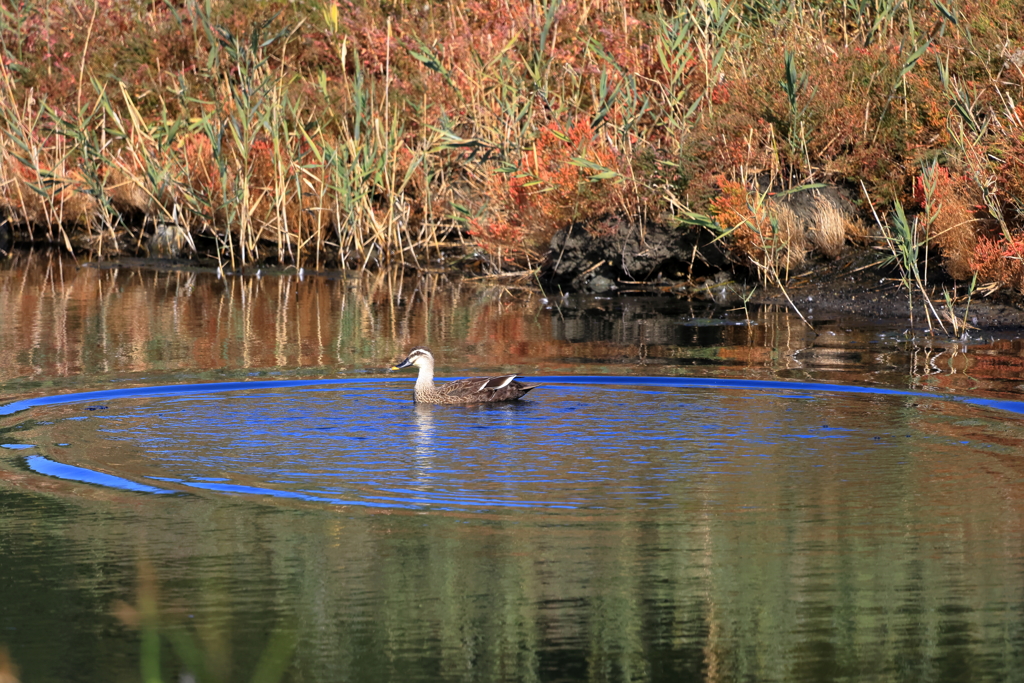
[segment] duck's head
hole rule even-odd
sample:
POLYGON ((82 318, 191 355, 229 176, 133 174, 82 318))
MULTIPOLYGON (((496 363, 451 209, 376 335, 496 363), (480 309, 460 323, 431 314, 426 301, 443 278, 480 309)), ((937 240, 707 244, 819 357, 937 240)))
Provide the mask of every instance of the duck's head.
POLYGON ((390 367, 388 371, 396 371, 410 366, 421 367, 428 365, 432 366, 434 361, 433 357, 430 351, 423 347, 415 347, 404 360, 390 367))

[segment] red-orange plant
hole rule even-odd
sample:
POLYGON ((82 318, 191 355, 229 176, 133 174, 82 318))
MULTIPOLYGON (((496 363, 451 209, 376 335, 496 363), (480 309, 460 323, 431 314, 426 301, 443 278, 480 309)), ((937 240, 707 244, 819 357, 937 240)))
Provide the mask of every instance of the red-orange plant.
POLYGON ((1020 292, 1024 292, 1024 236, 1019 236, 1010 242, 1003 239, 983 237, 978 238, 971 263, 971 268, 977 272, 979 282, 984 283, 996 282, 1003 286, 1014 288, 1020 292))
POLYGON ((742 183, 720 176, 716 179, 720 193, 710 201, 711 214, 715 217, 722 229, 731 230, 729 243, 734 253, 743 257, 743 261, 752 263, 767 276, 775 277, 802 262, 807 252, 807 239, 802 225, 790 207, 748 188, 742 183))
POLYGON ((914 184, 914 198, 924 211, 930 239, 940 248, 945 270, 955 279, 968 279, 973 271, 971 262, 976 246, 975 222, 971 206, 979 204, 978 197, 974 196, 975 191, 965 177, 952 175, 945 167, 936 167, 916 177, 914 184))
POLYGON ((518 171, 510 173, 494 173, 487 181, 486 193, 491 200, 489 216, 471 221, 470 232, 484 248, 494 251, 496 247, 503 247, 506 257, 519 261, 537 258, 558 229, 579 223, 593 230, 603 217, 616 211, 626 199, 624 174, 620 169, 624 162, 608 138, 594 131, 586 118, 581 117, 567 124, 549 123, 543 126, 533 146, 522 151, 518 171))
POLYGON ((720 193, 710 201, 710 210, 723 230, 732 230, 729 242, 737 253, 759 262, 763 259, 766 245, 772 241, 773 230, 767 210, 756 210, 756 202, 751 202, 748 190, 742 183, 718 176, 716 180, 720 193))

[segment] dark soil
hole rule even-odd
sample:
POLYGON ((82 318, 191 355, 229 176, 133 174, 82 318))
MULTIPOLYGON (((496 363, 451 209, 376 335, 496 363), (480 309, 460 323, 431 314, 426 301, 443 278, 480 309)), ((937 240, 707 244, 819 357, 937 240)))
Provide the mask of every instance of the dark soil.
POLYGON ((682 281, 714 274, 728 267, 726 255, 710 233, 689 229, 681 229, 661 224, 652 224, 642 228, 624 221, 611 219, 598 231, 589 230, 582 226, 573 226, 556 234, 553 238, 547 255, 541 267, 540 279, 545 288, 601 294, 642 283, 682 281))
MULTIPOLYGON (((785 291, 789 299, 777 288, 752 297, 751 303, 789 305, 791 301, 808 320, 837 319, 888 322, 904 321, 909 327, 912 312, 915 329, 927 329, 928 322, 920 289, 914 288, 912 310, 907 291, 895 266, 878 264, 886 255, 882 252, 865 248, 856 250, 850 249, 836 261, 811 263, 805 272, 789 279, 785 291)), ((968 296, 969 287, 962 283, 955 283, 942 275, 941 268, 934 263, 930 268, 927 288, 935 311, 942 317, 947 329, 951 327, 946 317, 950 313, 943 291, 948 291, 953 301, 953 315, 982 331, 1024 329, 1024 297, 1008 291, 989 292, 981 286, 968 296)))
POLYGON ((8 256, 12 247, 13 241, 12 231, 7 220, 0 220, 0 258, 4 258, 8 256))

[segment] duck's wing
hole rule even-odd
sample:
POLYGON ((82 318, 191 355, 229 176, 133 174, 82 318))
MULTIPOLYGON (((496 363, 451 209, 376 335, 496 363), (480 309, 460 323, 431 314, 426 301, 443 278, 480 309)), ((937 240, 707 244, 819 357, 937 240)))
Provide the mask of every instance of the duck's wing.
POLYGON ((478 377, 447 381, 442 384, 438 385, 437 390, 448 395, 473 396, 481 392, 491 391, 500 386, 506 386, 516 376, 512 376, 497 378, 488 378, 478 377), (487 386, 492 383, 493 385, 487 386))
POLYGON ((497 377, 476 379, 475 381, 482 381, 477 390, 480 391, 493 391, 507 387, 516 378, 515 374, 497 377))
POLYGON ((490 378, 470 378, 446 382, 438 387, 438 391, 446 396, 457 397, 457 401, 469 403, 502 401, 515 400, 538 385, 527 386, 515 380, 516 374, 490 378))

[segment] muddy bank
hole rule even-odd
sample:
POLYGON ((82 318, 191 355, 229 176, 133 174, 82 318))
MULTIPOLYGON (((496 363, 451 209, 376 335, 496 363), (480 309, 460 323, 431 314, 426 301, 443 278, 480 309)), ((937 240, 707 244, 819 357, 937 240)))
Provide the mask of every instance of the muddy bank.
POLYGON ((928 262, 919 264, 932 303, 927 310, 920 290, 916 286, 910 297, 897 267, 880 234, 868 228, 867 218, 859 215, 848 191, 833 186, 769 196, 764 203, 773 229, 785 247, 773 255, 785 289, 767 284, 751 263, 757 256, 737 250, 735 235, 729 247, 710 230, 664 222, 639 226, 623 221, 611 221, 598 230, 575 226, 555 234, 538 277, 545 291, 605 295, 668 291, 680 297, 711 302, 724 309, 761 305, 779 305, 797 309, 809 322, 838 319, 912 327, 916 331, 954 332, 965 321, 969 329, 1024 329, 1024 298, 1013 291, 979 283, 975 290, 948 277, 946 263, 934 249, 928 262))
POLYGON ((7 220, 0 220, 0 259, 6 258, 10 253, 13 243, 13 238, 9 223, 7 220))
POLYGON ((836 259, 848 244, 865 244, 869 233, 847 189, 818 184, 787 190, 774 186, 772 177, 759 178, 761 199, 756 206, 729 207, 739 199, 722 193, 718 210, 722 214, 716 218, 697 214, 667 215, 641 224, 613 216, 595 225, 573 225, 554 234, 540 271, 540 281, 547 287, 578 292, 603 293, 635 284, 693 282, 710 277, 721 283, 723 271, 748 271, 756 261, 766 268, 787 272, 801 268, 813 255, 836 259), (738 226, 724 231, 719 225, 738 226))
MULTIPOLYGON (((911 300, 894 263, 886 263, 886 253, 870 247, 847 247, 836 260, 817 258, 804 264, 801 272, 792 274, 785 283, 785 291, 758 281, 756 274, 729 261, 721 251, 712 251, 713 259, 695 257, 692 262, 685 262, 677 256, 665 260, 649 281, 643 283, 626 279, 614 272, 616 254, 609 244, 598 240, 602 259, 562 282, 573 291, 606 296, 626 296, 648 292, 671 293, 681 298, 712 302, 722 310, 768 305, 794 308, 812 324, 836 320, 853 324, 884 324, 922 332, 929 330, 929 313, 932 329, 941 334, 943 325, 950 334, 955 327, 949 317, 968 322, 972 337, 982 336, 985 330, 1024 330, 1024 298, 1016 293, 977 286, 972 294, 967 284, 954 282, 943 274, 938 263, 930 264, 928 289, 932 305, 926 313, 921 291, 915 289, 911 300), (944 290, 950 294, 951 305, 945 301, 944 290), (935 323, 936 313, 942 324, 935 323)), ((572 236, 565 252, 574 255, 586 239, 572 236)), ((545 290, 560 291, 559 284, 548 279, 545 290)), ((647 254, 657 254, 662 248, 661 244, 647 254)), ((643 262, 643 257, 633 257, 632 262, 643 262)), ((586 253, 593 254, 595 250, 592 244, 586 253)))
MULTIPOLYGON (((828 319, 873 322, 899 322, 909 329, 912 315, 914 330, 920 332, 928 329, 928 319, 920 290, 913 290, 912 306, 895 265, 878 265, 886 254, 873 249, 848 250, 844 257, 833 262, 819 262, 807 271, 791 278, 785 288, 790 300, 777 288, 754 293, 750 303, 789 306, 791 302, 812 323, 828 319)), ((1003 290, 995 291, 978 285, 971 294, 967 284, 954 282, 942 276, 938 267, 933 265, 928 290, 934 308, 948 331, 952 332, 951 315, 970 324, 969 334, 976 339, 987 331, 1024 330, 1024 296, 1003 290), (950 294, 952 306, 947 304, 943 289, 950 294)), ((937 332, 942 332, 933 315, 932 325, 937 332)))
POLYGON ((681 229, 663 224, 654 224, 643 227, 621 221, 610 221, 597 232, 576 225, 555 234, 540 273, 540 280, 545 287, 576 292, 605 293, 633 285, 663 282, 689 281, 721 271, 728 263, 725 253, 709 232, 690 229, 681 229))

